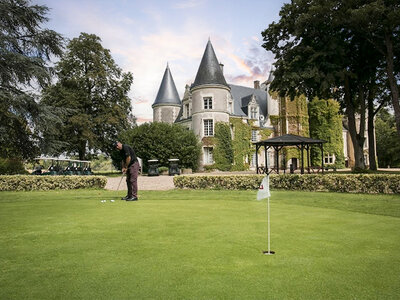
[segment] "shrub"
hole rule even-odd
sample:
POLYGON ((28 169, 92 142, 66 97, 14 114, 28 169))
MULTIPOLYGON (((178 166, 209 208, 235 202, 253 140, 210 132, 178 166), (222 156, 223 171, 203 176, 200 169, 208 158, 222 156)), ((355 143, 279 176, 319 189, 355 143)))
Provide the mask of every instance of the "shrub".
POLYGON ((166 172, 168 172, 169 168, 164 166, 158 168, 159 173, 166 172))
POLYGON ((45 176, 23 175, 4 175, 0 177, 0 191, 19 191, 42 190, 67 189, 94 188, 104 188, 107 182, 107 178, 103 176, 45 176))
POLYGON ((26 171, 22 160, 17 158, 0 158, 0 174, 6 174, 10 175, 19 174, 27 174, 28 172, 26 171))
MULTIPOLYGON (((147 173, 148 165, 148 160, 153 159, 159 159, 159 166, 169 166, 168 159, 175 158, 179 158, 179 167, 186 168, 197 169, 201 150, 201 147, 198 139, 192 130, 188 130, 179 124, 171 124, 156 122, 151 123, 146 123, 135 127, 120 134, 119 138, 121 142, 131 145, 137 156, 143 160, 143 171, 147 173)), ((120 159, 115 150, 112 158, 118 166, 120 159)))
MULTIPOLYGON (((391 194, 400 194, 400 175, 373 174, 360 174, 356 175, 350 174, 328 174, 324 175, 312 174, 306 174, 302 175, 294 174, 286 175, 270 175, 270 185, 272 189, 315 191, 343 192, 350 193, 365 193, 374 194, 378 193, 391 194)), ((258 189, 264 175, 222 175, 214 176, 210 175, 208 176, 184 176, 174 177, 174 183, 176 188, 201 189, 234 189, 239 190, 254 189, 258 189)))

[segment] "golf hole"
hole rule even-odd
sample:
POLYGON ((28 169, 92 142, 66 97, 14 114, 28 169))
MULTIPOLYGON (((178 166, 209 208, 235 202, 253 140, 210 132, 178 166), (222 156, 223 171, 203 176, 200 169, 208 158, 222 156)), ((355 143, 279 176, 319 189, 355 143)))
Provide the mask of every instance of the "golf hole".
POLYGON ((263 254, 266 255, 271 255, 275 254, 275 251, 263 251, 263 254))

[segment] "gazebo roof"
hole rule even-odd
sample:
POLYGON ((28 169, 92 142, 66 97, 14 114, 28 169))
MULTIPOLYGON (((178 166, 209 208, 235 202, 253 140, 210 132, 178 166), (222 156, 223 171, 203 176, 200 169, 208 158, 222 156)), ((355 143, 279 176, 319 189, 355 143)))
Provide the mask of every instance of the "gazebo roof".
POLYGON ((286 135, 279 136, 253 143, 259 146, 284 146, 312 144, 319 144, 326 143, 326 140, 314 139, 308 137, 304 137, 290 134, 286 134, 286 135))

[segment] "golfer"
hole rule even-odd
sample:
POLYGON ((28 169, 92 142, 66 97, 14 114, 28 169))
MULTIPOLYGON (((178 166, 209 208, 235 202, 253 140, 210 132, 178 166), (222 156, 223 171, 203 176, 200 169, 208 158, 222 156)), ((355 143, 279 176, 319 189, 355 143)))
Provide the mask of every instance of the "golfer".
POLYGON ((123 144, 117 140, 113 146, 119 150, 122 158, 122 173, 126 173, 126 179, 128 192, 126 197, 124 197, 120 200, 133 201, 138 201, 137 193, 138 189, 137 182, 139 166, 138 160, 133 149, 129 145, 123 144))

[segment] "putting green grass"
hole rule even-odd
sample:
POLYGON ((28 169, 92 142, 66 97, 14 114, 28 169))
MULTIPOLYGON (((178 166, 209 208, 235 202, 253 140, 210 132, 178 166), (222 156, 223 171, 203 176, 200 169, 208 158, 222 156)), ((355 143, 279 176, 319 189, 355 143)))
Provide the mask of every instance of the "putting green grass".
POLYGON ((141 191, 138 203, 118 200, 124 193, 99 190, 77 190, 73 191, 27 192, 0 192, 0 299, 400 299, 400 196, 272 191, 271 206, 271 249, 277 254, 269 256, 261 254, 267 247, 266 201, 255 201, 256 191, 141 191))

